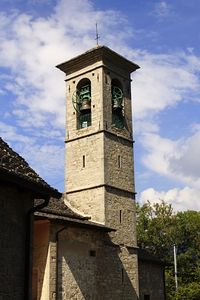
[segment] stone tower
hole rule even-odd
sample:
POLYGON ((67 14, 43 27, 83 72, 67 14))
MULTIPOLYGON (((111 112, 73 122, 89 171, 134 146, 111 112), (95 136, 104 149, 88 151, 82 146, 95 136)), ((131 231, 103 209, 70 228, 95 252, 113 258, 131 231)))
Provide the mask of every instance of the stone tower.
POLYGON ((135 291, 135 297, 127 291, 124 299, 137 299, 138 289, 137 245, 135 227, 135 201, 133 147, 132 124, 131 93, 131 73, 140 67, 105 46, 98 46, 68 61, 56 66, 66 74, 67 107, 66 130, 66 155, 65 178, 65 191, 67 203, 79 212, 87 216, 91 216, 91 220, 115 229, 109 236, 111 243, 120 249, 118 257, 123 266, 123 271, 129 280, 129 284, 135 291))

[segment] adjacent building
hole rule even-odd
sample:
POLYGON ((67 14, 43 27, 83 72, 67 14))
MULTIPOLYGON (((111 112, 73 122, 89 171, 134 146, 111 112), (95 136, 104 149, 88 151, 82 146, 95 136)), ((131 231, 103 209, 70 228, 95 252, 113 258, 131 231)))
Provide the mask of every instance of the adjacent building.
POLYGON ((31 283, 32 255, 31 249, 32 245, 32 234, 33 214, 37 207, 34 207, 34 199, 38 198, 43 199, 38 208, 41 208, 47 204, 51 196, 59 198, 62 195, 56 190, 51 187, 29 166, 25 160, 14 151, 0 138, 0 258, 0 300, 16 300, 29 299, 31 291, 31 283))

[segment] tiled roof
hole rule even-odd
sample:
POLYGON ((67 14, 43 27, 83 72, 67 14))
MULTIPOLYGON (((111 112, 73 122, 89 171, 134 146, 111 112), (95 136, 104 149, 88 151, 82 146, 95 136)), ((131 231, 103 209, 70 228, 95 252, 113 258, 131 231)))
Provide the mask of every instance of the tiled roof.
MULTIPOLYGON (((64 196, 59 199, 51 198, 48 205, 42 209, 34 213, 36 218, 46 218, 55 222, 61 222, 64 224, 70 223, 71 225, 91 228, 108 232, 114 230, 102 224, 96 223, 89 220, 89 217, 85 217, 73 211, 64 203, 64 196)), ((36 201, 35 199, 35 206, 39 205, 44 200, 40 199, 41 200, 37 199, 36 201)))
MULTIPOLYGON (((64 202, 64 200, 62 196, 60 199, 56 199, 52 197, 49 202, 48 206, 47 206, 40 210, 40 212, 57 215, 58 216, 68 217, 78 219, 88 219, 88 217, 86 217, 82 216, 75 212, 67 206, 64 202)), ((35 206, 43 202, 43 200, 41 201, 40 199, 36 199, 35 202, 35 206)))
POLYGON ((17 153, 1 138, 0 139, 0 178, 4 180, 10 181, 23 186, 27 188, 38 192, 51 195, 55 197, 59 197, 60 193, 55 189, 53 188, 40 177, 28 164, 21 156, 17 153))

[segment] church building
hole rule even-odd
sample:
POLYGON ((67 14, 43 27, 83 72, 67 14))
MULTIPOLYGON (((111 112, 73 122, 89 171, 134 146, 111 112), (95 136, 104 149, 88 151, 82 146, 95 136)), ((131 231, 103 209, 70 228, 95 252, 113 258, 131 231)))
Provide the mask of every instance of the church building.
MULTIPOLYGON (((28 283, 24 276, 24 280, 29 288, 29 296, 25 295, 24 299, 43 300, 165 300, 164 273, 164 265, 157 259, 140 250, 137 246, 134 171, 131 90, 131 73, 137 70, 139 66, 105 46, 98 46, 56 67, 65 73, 66 91, 66 133, 65 190, 62 196, 49 187, 48 200, 44 206, 43 193, 38 194, 35 201, 33 228, 31 232, 30 245, 33 250, 29 258, 29 267, 32 263, 32 273, 28 283)), ((15 300, 24 298, 16 297, 15 300)), ((23 258, 19 254, 19 260, 23 258)))

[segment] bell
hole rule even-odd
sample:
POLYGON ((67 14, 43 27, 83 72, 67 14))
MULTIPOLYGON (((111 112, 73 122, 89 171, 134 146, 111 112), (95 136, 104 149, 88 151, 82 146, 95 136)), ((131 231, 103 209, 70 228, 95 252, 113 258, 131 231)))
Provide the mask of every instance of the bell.
POLYGON ((81 104, 80 108, 80 112, 81 111, 91 110, 91 101, 87 99, 84 99, 81 104))

